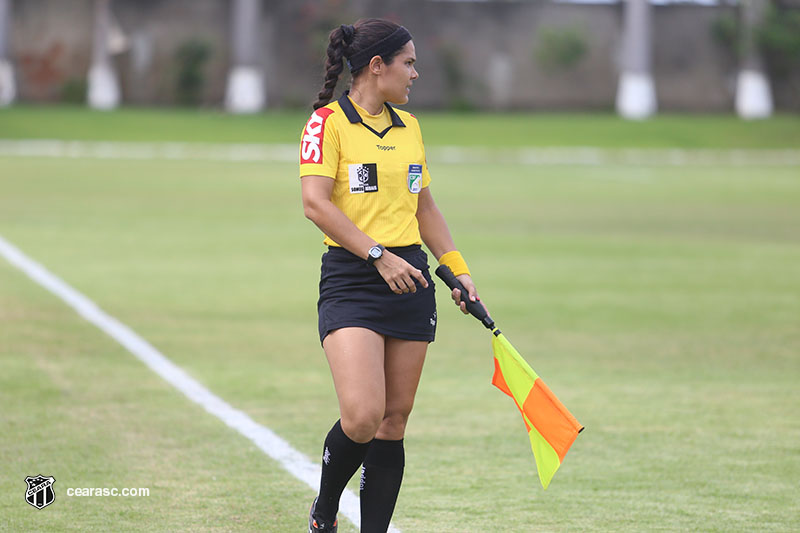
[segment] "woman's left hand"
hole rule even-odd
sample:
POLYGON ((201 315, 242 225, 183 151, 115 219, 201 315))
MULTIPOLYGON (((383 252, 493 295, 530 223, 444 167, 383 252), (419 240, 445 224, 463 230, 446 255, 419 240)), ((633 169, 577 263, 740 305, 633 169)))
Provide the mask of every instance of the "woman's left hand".
POLYGON ((461 283, 467 291, 469 295, 462 295, 460 290, 456 288, 452 290, 451 296, 456 304, 460 307, 462 313, 469 314, 466 308, 466 298, 468 298, 474 302, 476 301, 481 303, 489 314, 489 310, 481 301, 471 277, 469 274, 462 274, 456 277, 461 283))

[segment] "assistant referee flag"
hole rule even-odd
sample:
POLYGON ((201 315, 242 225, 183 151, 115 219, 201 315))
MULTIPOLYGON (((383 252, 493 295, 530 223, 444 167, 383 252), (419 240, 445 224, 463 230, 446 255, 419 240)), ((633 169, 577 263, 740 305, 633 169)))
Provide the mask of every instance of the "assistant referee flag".
POLYGON ((495 370, 492 382, 495 386, 513 398, 521 413, 526 426, 537 466, 540 481, 545 489, 560 466, 568 450, 583 427, 559 400, 498 329, 492 341, 494 355, 495 370))
MULTIPOLYGON (((494 321, 479 301, 472 302, 468 298, 463 300, 468 311, 493 333, 493 346, 495 369, 492 383, 502 391, 513 398, 521 413, 527 429, 542 486, 546 489, 575 439, 584 428, 558 399, 495 325, 494 321)), ((452 289, 458 288, 462 295, 467 295, 466 290, 447 265, 442 264, 436 270, 436 274, 452 289)))

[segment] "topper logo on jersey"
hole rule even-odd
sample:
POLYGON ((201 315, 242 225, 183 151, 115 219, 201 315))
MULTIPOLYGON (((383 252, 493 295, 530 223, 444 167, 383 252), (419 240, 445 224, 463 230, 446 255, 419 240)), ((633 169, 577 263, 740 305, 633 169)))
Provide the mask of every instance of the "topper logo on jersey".
POLYGON ((314 112, 307 123, 305 128, 301 145, 301 164, 313 163, 318 164, 323 162, 323 154, 322 150, 326 120, 333 110, 326 108, 321 108, 314 112))

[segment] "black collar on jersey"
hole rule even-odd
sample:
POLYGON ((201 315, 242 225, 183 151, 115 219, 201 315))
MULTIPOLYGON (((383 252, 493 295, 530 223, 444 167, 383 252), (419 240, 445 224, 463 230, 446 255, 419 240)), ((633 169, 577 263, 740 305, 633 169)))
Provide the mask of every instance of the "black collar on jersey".
POLYGON ((338 101, 339 104, 348 119, 351 123, 360 123, 366 128, 372 132, 380 138, 383 138, 393 126, 401 127, 405 127, 404 123, 400 118, 392 107, 387 103, 384 104, 388 109, 391 118, 392 124, 381 132, 379 132, 363 122, 362 118, 358 113, 353 104, 349 98, 349 90, 344 92, 338 101))

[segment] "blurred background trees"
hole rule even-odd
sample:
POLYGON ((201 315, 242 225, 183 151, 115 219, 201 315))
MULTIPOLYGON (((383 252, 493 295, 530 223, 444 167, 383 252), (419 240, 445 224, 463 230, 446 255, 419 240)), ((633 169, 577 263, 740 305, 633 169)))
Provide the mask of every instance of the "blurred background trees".
POLYGON ((340 24, 366 16, 383 16, 407 25, 416 38, 422 81, 414 91, 414 107, 505 110, 546 109, 615 110, 625 118, 644 119, 659 111, 736 112, 746 118, 762 118, 776 110, 800 112, 800 0, 571 0, 486 1, 388 0, 81 0, 0 0, 0 106, 13 102, 85 102, 97 109, 110 109, 120 105, 173 105, 222 107, 230 112, 249 113, 271 108, 307 106, 321 85, 328 31, 340 24))

